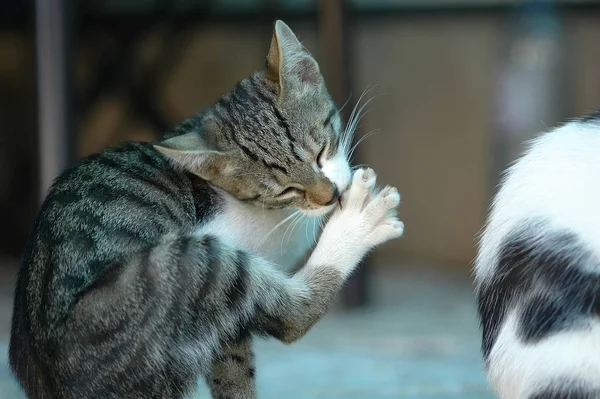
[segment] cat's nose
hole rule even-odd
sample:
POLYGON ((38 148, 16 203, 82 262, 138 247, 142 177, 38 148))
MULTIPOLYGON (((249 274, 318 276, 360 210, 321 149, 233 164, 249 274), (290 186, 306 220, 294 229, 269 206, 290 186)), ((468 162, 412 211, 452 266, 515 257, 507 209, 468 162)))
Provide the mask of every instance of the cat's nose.
POLYGON ((339 195, 340 195, 337 186, 335 186, 333 191, 331 199, 326 203, 324 205, 326 206, 334 204, 338 199, 339 195))

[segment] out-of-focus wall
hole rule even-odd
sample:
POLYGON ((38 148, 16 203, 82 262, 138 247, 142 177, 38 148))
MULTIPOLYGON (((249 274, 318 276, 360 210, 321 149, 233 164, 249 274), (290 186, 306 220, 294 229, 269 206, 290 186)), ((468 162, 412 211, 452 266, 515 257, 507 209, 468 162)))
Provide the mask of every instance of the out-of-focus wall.
POLYGON ((14 257, 20 254, 24 241, 33 221, 31 209, 35 207, 36 197, 34 193, 35 183, 33 178, 36 169, 35 156, 35 82, 33 78, 35 69, 34 62, 34 44, 32 35, 20 29, 0 29, 0 255, 14 257))
POLYGON ((588 16, 582 15, 577 17, 567 18, 567 25, 569 30, 568 43, 570 62, 570 68, 567 81, 570 85, 573 117, 600 108, 600 46, 598 46, 598 39, 600 36, 600 17, 593 15, 588 16))
POLYGON ((475 18, 386 20, 361 23, 358 30, 356 55, 358 88, 377 83, 383 91, 391 93, 378 99, 366 121, 364 131, 379 128, 383 129, 361 145, 363 161, 372 165, 379 174, 382 183, 390 183, 400 188, 403 200, 400 212, 405 224, 405 237, 377 251, 379 259, 388 263, 400 261, 466 267, 473 256, 474 237, 483 222, 488 193, 488 132, 494 74, 496 70, 501 23, 496 17, 475 18))

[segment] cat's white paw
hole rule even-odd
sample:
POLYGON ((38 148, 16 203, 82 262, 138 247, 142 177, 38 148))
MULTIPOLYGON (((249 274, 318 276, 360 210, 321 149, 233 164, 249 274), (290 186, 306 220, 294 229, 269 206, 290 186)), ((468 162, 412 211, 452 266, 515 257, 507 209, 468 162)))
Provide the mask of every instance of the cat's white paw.
POLYGON ((342 209, 333 216, 334 219, 339 219, 356 227, 356 232, 372 247, 401 236, 404 228, 403 223, 398 220, 395 211, 400 202, 400 194, 395 187, 387 186, 378 192, 376 190, 376 174, 371 168, 357 170, 354 174, 351 186, 342 203, 342 209))
POLYGON ((400 195, 395 187, 387 186, 376 195, 366 207, 364 211, 367 221, 374 224, 374 226, 370 234, 367 235, 367 241, 374 246, 381 244, 392 239, 400 237, 403 233, 404 229, 404 224, 397 219, 395 211, 400 202, 400 195))
POLYGON ((371 199, 375 189, 376 179, 376 175, 372 168, 365 169, 359 169, 354 172, 350 188, 344 196, 342 203, 342 211, 351 209, 355 211, 363 208, 370 199, 371 199))
POLYGON ((325 227, 314 254, 319 261, 335 263, 343 273, 350 273, 364 255, 374 247, 402 235, 405 226, 396 218, 396 208, 400 202, 400 195, 396 188, 387 186, 378 192, 376 188, 376 174, 371 168, 355 170, 350 189, 344 194, 340 210, 336 210, 325 227))

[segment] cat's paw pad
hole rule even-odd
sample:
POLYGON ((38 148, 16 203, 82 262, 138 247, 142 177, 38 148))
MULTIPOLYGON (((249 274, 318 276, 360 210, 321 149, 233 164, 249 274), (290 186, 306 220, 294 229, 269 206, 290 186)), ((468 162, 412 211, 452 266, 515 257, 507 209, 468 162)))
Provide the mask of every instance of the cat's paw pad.
POLYGON ((387 186, 380 191, 380 192, 376 194, 366 206, 365 211, 369 217, 378 220, 386 216, 389 212, 394 210, 400 203, 400 195, 397 189, 391 186, 387 186))
POLYGON ((365 169, 360 169, 358 170, 363 171, 362 175, 362 179, 364 186, 368 189, 372 188, 375 186, 376 180, 376 174, 373 169, 369 168, 365 169))
POLYGON ((376 180, 376 175, 373 169, 369 168, 365 169, 362 168, 355 171, 353 176, 351 185, 348 191, 344 196, 346 200, 344 206, 346 208, 357 210, 362 209, 371 198, 371 194, 375 188, 376 180))
POLYGON ((400 195, 397 189, 391 186, 387 186, 376 194, 366 206, 364 211, 366 223, 371 226, 370 231, 367 236, 367 240, 373 245, 377 245, 389 240, 396 238, 402 235, 404 227, 403 223, 398 220, 396 216, 396 208, 400 203, 400 195))
POLYGON ((371 247, 400 236, 403 230, 403 225, 396 217, 396 208, 400 202, 400 194, 395 187, 387 186, 378 192, 376 188, 376 174, 371 168, 359 169, 354 173, 351 186, 345 196, 345 203, 341 210, 333 217, 345 224, 355 226, 353 232, 365 239, 371 247))
POLYGON ((397 207, 399 205, 401 197, 396 187, 387 186, 380 192, 379 196, 381 199, 382 207, 390 209, 397 207))
POLYGON ((375 246, 394 239, 398 238, 402 236, 404 231, 404 223, 395 217, 390 217, 377 226, 367 237, 367 241, 372 245, 375 246))

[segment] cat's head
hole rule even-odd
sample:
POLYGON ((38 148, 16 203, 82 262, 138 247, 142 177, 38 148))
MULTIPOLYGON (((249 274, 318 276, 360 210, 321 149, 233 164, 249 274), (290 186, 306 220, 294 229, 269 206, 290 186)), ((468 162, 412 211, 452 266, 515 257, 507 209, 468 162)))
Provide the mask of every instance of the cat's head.
POLYGON ((350 186, 351 171, 347 157, 350 136, 346 134, 337 107, 328 92, 317 63, 285 23, 277 20, 265 68, 240 82, 214 105, 199 116, 188 121, 189 131, 169 138, 157 144, 156 148, 180 167, 190 171, 244 201, 253 202, 269 208, 297 208, 308 214, 321 215, 330 211, 336 204, 339 196, 350 186))

